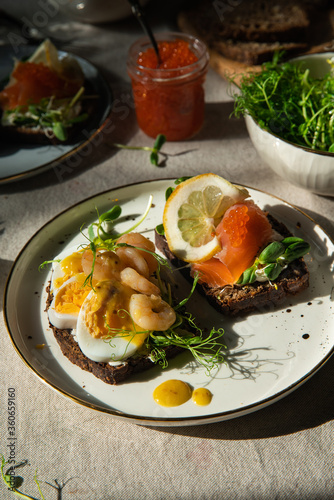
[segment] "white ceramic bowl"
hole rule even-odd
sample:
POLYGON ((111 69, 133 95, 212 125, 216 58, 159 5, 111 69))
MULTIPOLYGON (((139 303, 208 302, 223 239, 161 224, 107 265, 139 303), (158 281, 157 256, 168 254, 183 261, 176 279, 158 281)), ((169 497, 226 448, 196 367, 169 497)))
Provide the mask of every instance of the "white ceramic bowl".
MULTIPOLYGON (((314 151, 308 148, 296 145, 260 128, 258 124, 248 115, 245 118, 247 128, 253 144, 259 155, 268 166, 279 175, 295 185, 315 193, 328 196, 334 196, 334 153, 314 151)), ((302 61, 306 68, 310 68, 310 75, 314 77, 321 77, 329 71, 329 66, 326 61, 334 56, 334 52, 326 52, 328 53, 314 54, 293 59, 293 61, 299 62, 302 61)))

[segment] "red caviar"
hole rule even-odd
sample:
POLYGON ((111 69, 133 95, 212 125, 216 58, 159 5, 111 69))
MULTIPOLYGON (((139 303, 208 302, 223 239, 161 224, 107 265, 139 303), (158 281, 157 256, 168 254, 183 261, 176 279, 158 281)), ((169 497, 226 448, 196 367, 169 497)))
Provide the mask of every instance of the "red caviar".
POLYGON ((216 228, 216 234, 218 235, 222 248, 215 256, 205 262, 192 265, 193 272, 197 271, 200 276, 200 281, 208 284, 212 286, 222 287, 226 285, 235 283, 243 272, 253 263, 256 256, 260 250, 271 240, 272 234, 272 228, 264 212, 253 201, 245 201, 231 206, 226 212, 222 220, 216 228))
POLYGON ((228 217, 224 218, 222 222, 222 228, 228 236, 230 243, 232 247, 239 247, 242 243, 246 236, 248 231, 247 228, 247 223, 250 218, 248 214, 248 209, 247 205, 238 205, 233 211, 231 210, 228 217))
POLYGON ((208 63, 208 55, 205 45, 197 39, 187 35, 171 33, 160 36, 164 38, 158 43, 160 58, 159 64, 154 50, 145 39, 140 40, 131 47, 128 60, 128 71, 131 78, 138 123, 140 128, 151 137, 155 137, 159 134, 164 134, 169 141, 183 140, 192 136, 200 130, 204 120, 204 90, 203 85, 208 63))
POLYGON ((160 58, 160 62, 158 65, 158 58, 153 48, 149 48, 144 52, 139 53, 137 61, 138 65, 153 69, 175 69, 187 66, 198 61, 197 56, 190 50, 189 43, 183 40, 176 40, 171 42, 160 42, 158 46, 160 58))
POLYGON ((0 94, 0 106, 5 110, 10 110, 22 105, 26 105, 30 103, 39 103, 42 98, 53 96, 57 98, 68 97, 74 95, 79 89, 78 84, 71 82, 60 77, 57 73, 41 63, 18 62, 11 76, 16 80, 14 84, 4 89, 0 94))

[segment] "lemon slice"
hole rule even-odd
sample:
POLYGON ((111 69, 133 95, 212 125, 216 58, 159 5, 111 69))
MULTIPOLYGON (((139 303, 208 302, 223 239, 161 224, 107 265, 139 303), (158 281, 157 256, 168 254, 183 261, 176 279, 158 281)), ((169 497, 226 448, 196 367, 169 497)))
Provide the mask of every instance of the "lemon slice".
POLYGON ((61 72, 61 63, 58 56, 58 52, 55 46, 51 43, 49 39, 46 39, 35 51, 30 57, 28 61, 36 64, 41 63, 47 66, 55 71, 59 73, 61 72))
POLYGON ((168 244, 171 251, 179 258, 187 262, 202 262, 209 259, 221 249, 220 242, 214 230, 229 207, 247 198, 249 194, 246 189, 232 184, 218 175, 209 173, 193 177, 179 184, 167 200, 163 215, 163 223, 168 244))
POLYGON ((78 61, 73 57, 68 55, 60 56, 57 49, 49 39, 46 39, 35 51, 28 60, 30 62, 44 64, 64 78, 71 81, 77 81, 81 86, 84 81, 84 74, 78 61))

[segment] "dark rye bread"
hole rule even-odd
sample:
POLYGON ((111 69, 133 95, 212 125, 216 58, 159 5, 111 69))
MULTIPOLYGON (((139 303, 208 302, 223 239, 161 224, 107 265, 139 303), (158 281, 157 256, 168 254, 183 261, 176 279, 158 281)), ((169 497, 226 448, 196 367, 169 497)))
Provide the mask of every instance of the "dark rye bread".
MULTIPOLYGON (((309 286, 309 274, 303 257, 292 262, 279 276, 273 285, 268 282, 257 282, 247 285, 229 285, 223 288, 214 288, 210 287, 204 283, 197 285, 199 291, 203 294, 210 304, 223 314, 231 316, 243 315, 254 311, 265 312, 271 310, 282 302, 289 295, 295 295, 305 289, 309 286)), ((185 262, 179 260, 170 250, 166 238, 156 233, 155 236, 155 243, 157 248, 175 267, 180 268, 180 272, 187 278, 190 279, 190 266, 186 266, 185 262)), ((267 216, 274 230, 284 237, 291 236, 290 232, 285 225, 278 221, 270 215, 267 216)))
POLYGON ((71 127, 68 131, 68 138, 64 141, 59 140, 55 136, 51 137, 47 136, 44 132, 40 130, 36 130, 26 127, 4 126, 0 126, 1 142, 8 142, 17 144, 32 145, 53 145, 70 144, 73 142, 75 142, 78 135, 84 124, 76 124, 75 127, 71 127))
POLYGON ((242 41, 253 41, 270 43, 279 41, 284 42, 295 40, 301 40, 305 39, 310 22, 307 10, 302 3, 294 2, 289 2, 282 0, 273 0, 269 1, 260 0, 256 1, 240 2, 235 7, 216 3, 214 6, 220 22, 218 30, 219 36, 225 39, 230 39, 242 41))
MULTIPOLYGON (((121 383, 133 375, 147 370, 157 365, 146 355, 130 358, 122 362, 120 365, 114 366, 104 362, 97 362, 93 361, 83 354, 70 330, 57 328, 49 323, 55 337, 64 356, 74 364, 86 371, 91 373, 99 379, 108 384, 116 385, 121 383)), ((171 346, 165 349, 166 355, 166 359, 172 359, 183 350, 175 346, 171 346)), ((48 296, 46 306, 46 313, 50 305, 53 297, 50 291, 50 284, 46 289, 48 296)))
POLYGON ((248 42, 236 42, 230 39, 228 40, 221 40, 212 43, 212 47, 225 57, 232 59, 235 61, 241 62, 248 65, 257 65, 270 60, 276 51, 282 51, 289 52, 289 56, 297 55, 301 52, 307 50, 307 44, 302 42, 299 43, 295 42, 274 42, 270 43, 248 42))
POLYGON ((256 67, 266 61, 271 60, 275 52, 283 50, 285 59, 313 50, 315 46, 327 43, 333 38, 333 26, 330 21, 331 3, 327 0, 297 0, 293 2, 286 0, 240 0, 232 2, 203 0, 189 4, 189 8, 180 12, 178 18, 178 24, 181 31, 190 33, 202 39, 208 45, 213 68, 222 73, 225 66, 228 73, 242 70, 237 63, 256 67))

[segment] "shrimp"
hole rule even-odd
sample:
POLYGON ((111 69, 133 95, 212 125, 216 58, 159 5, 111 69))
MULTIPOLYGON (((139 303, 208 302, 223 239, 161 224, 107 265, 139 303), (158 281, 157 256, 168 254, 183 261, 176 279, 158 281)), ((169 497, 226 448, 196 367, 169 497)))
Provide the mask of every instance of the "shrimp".
POLYGON ((130 267, 136 270, 138 273, 146 278, 150 276, 149 268, 146 261, 142 256, 137 249, 130 247, 121 247, 116 250, 117 257, 122 261, 123 267, 130 267))
MULTIPOLYGON (((116 252, 107 251, 105 252, 97 252, 94 267, 93 278, 99 281, 113 279, 113 278, 119 280, 120 278, 120 273, 124 266, 119 257, 114 253, 116 252)), ((92 250, 88 249, 83 253, 81 260, 83 271, 86 275, 90 274, 92 270, 93 260, 93 255, 92 250)))
POLYGON ((165 331, 171 326, 172 326, 176 319, 176 315, 173 308, 159 296, 153 295, 150 296, 142 294, 134 294, 130 297, 129 308, 129 312, 135 323, 142 329, 154 331, 165 331))
POLYGON ((141 234, 133 232, 121 236, 117 242, 120 243, 125 243, 133 247, 137 247, 134 249, 137 250, 137 254, 141 255, 145 260, 148 266, 150 275, 157 269, 158 263, 157 259, 152 254, 155 250, 155 246, 153 242, 141 234))
POLYGON ((160 290, 158 286, 157 286, 146 278, 138 273, 134 268, 127 267, 121 271, 120 276, 121 283, 122 283, 130 287, 134 290, 143 294, 148 295, 160 295, 160 290))

